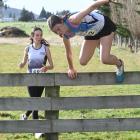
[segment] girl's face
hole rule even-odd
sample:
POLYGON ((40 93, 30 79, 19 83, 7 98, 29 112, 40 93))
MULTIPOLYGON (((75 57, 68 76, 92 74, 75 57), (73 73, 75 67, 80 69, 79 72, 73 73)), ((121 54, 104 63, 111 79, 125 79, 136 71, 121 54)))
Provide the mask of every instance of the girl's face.
POLYGON ((36 30, 34 33, 33 39, 35 43, 40 43, 42 39, 42 32, 40 30, 36 30))
POLYGON ((60 24, 56 24, 53 28, 52 31, 61 37, 65 36, 64 35, 67 31, 67 29, 65 25, 61 23, 60 24))

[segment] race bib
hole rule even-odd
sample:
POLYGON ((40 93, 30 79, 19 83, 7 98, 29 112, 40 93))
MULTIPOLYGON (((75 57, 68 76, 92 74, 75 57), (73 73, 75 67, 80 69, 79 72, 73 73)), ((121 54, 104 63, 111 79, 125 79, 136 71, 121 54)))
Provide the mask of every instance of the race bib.
POLYGON ((31 73, 43 73, 39 70, 41 69, 39 69, 35 68, 37 69, 33 69, 32 68, 31 73))

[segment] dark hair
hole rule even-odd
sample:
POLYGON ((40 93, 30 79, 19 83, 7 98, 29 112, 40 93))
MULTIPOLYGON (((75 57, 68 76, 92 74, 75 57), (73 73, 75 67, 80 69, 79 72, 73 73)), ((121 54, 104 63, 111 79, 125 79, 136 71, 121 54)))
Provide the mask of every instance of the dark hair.
MULTIPOLYGON (((42 29, 39 27, 34 27, 32 32, 31 33, 31 38, 30 36, 31 44, 33 44, 33 39, 35 31, 39 31, 38 30, 42 32, 40 33, 43 33, 42 29)), ((47 40, 46 40, 42 38, 41 43, 42 44, 44 44, 46 46, 50 46, 50 45, 47 40)))
POLYGON ((62 23, 62 18, 58 16, 55 15, 51 15, 48 19, 47 21, 48 23, 49 28, 52 30, 55 25, 58 24, 62 23))

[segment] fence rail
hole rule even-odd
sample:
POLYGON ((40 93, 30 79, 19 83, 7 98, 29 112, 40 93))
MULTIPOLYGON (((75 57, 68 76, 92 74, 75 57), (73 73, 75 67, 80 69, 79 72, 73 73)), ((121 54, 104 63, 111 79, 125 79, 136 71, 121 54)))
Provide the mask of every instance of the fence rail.
MULTIPOLYGON (((66 73, 52 73, 42 74, 26 74, 28 73, 22 74, 15 74, 13 73, 9 74, 5 74, 7 73, 0 74, 0 86, 28 86, 26 85, 35 86, 78 86, 97 85, 116 85, 115 74, 115 72, 98 72, 96 73, 78 73, 78 77, 74 80, 72 80, 68 78, 66 73)), ((140 72, 125 72, 125 79, 123 83, 124 84, 140 84, 140 72)))
POLYGON ((63 97, 49 98, 51 97, 45 98, 22 98, 0 98, 0 110, 3 111, 10 111, 29 110, 55 110, 70 110, 89 109, 110 109, 136 108, 140 108, 140 95, 131 95, 127 96, 106 96, 88 97, 63 97))
POLYGON ((85 119, 87 120, 80 119, 76 119, 68 120, 70 119, 62 120, 39 120, 13 121, 0 121, 0 132, 9 133, 32 133, 39 132, 46 133, 53 133, 76 132, 92 132, 115 131, 125 131, 140 130, 140 118, 115 118, 113 119, 85 119))
MULTIPOLYGON (((115 73, 109 72, 101 72, 97 73, 79 73, 77 78, 73 80, 69 79, 66 73, 60 73, 38 74, 0 74, 0 87, 7 86, 45 86, 45 98, 15 98, 17 97, 12 98, 6 97, 8 98, 0 98, 0 110, 2 111, 37 110, 45 110, 45 120, 28 120, 24 121, 16 120, 0 120, 0 133, 24 133, 22 132, 28 133, 41 132, 45 133, 45 140, 58 140, 58 133, 69 132, 91 132, 96 131, 94 132, 101 131, 125 131, 140 130, 140 118, 121 118, 99 119, 72 119, 74 120, 66 119, 62 119, 64 120, 59 119, 59 110, 67 110, 90 109, 106 109, 139 108, 140 106, 140 95, 118 96, 105 96, 83 97, 59 97, 60 91, 60 86, 81 86, 94 85, 92 86, 101 85, 117 85, 115 79, 115 73)), ((140 84, 140 72, 125 72, 125 81, 121 84, 140 84)))

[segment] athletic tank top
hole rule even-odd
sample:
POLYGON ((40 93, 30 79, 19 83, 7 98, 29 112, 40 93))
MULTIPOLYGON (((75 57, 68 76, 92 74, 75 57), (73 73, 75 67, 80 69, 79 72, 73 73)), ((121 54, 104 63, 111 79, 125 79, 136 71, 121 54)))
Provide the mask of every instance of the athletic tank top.
POLYGON ((48 47, 42 44, 40 48, 36 49, 37 48, 34 48, 33 44, 29 44, 31 45, 27 46, 28 52, 28 72, 31 73, 32 73, 32 70, 35 69, 40 69, 43 65, 45 60, 47 48, 48 47))
POLYGON ((100 32, 103 28, 105 23, 104 16, 96 10, 94 10, 94 11, 84 17, 82 21, 79 25, 74 25, 66 18, 64 18, 64 24, 68 27, 71 32, 67 34, 63 35, 65 36, 63 37, 70 38, 76 35, 83 36, 94 36, 100 32))

